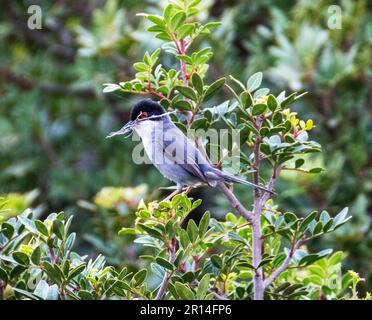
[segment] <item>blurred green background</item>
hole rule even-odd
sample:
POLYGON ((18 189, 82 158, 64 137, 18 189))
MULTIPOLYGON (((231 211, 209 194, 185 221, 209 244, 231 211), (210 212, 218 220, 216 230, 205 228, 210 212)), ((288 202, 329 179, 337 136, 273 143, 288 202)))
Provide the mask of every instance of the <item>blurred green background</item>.
MULTIPOLYGON (((73 226, 80 240, 76 251, 94 256, 103 252, 111 264, 138 264, 135 245, 117 236, 117 232, 123 225, 132 224, 134 210, 141 197, 150 200, 159 197, 159 187, 170 186, 150 165, 134 165, 130 154, 135 143, 120 139, 104 140, 107 134, 127 120, 130 107, 138 97, 128 96, 119 98, 102 92, 102 83, 130 80, 135 73, 132 64, 141 59, 146 50, 153 51, 160 43, 146 32, 147 22, 134 14, 138 12, 159 13, 166 1, 109 0, 75 1, 71 0, 47 1, 3 1, 0 20, 0 194, 7 197, 15 212, 32 205, 41 217, 49 212, 62 210, 75 215, 73 226), (42 30, 32 30, 27 27, 28 9, 34 3, 42 8, 42 30), (128 189, 101 189, 108 186, 124 187, 128 189)), ((201 47, 212 46, 215 54, 209 69, 210 81, 231 74, 244 81, 254 72, 263 71, 265 84, 276 94, 283 90, 310 92, 294 106, 304 119, 312 118, 317 126, 311 136, 323 145, 324 153, 311 158, 326 169, 322 175, 284 174, 278 185, 276 201, 280 207, 301 214, 325 208, 334 214, 346 206, 350 207, 353 220, 331 236, 310 245, 345 250, 348 254, 347 267, 355 270, 366 279, 366 287, 372 288, 372 234, 371 229, 372 207, 372 81, 372 25, 371 2, 361 0, 329 1, 313 0, 291 1, 258 0, 252 1, 202 0, 203 13, 198 17, 203 21, 221 21, 225 23, 211 36, 205 37, 195 45, 201 47), (332 29, 327 25, 334 13, 329 7, 334 4, 340 5, 342 22, 341 29, 332 29)), ((217 216, 232 210, 214 189, 200 190, 197 196, 204 199, 204 209, 209 209, 217 216)), ((238 195, 249 205, 245 187, 238 187, 238 195)), ((176 62, 163 55, 161 63, 170 67, 176 62)), ((226 90, 211 102, 216 104, 229 94, 226 90)))

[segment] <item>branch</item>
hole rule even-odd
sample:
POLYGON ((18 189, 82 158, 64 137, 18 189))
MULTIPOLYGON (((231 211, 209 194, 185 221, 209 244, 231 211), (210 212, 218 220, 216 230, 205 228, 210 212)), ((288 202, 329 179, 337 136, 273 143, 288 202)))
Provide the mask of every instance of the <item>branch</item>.
MULTIPOLYGON (((270 191, 273 192, 274 187, 282 169, 282 165, 275 165, 274 168, 272 175, 266 188, 270 191)), ((264 206, 267 201, 271 197, 271 193, 267 192, 265 192, 262 197, 261 200, 261 206, 264 206)))
POLYGON ((222 295, 221 295, 217 293, 211 289, 208 289, 208 292, 212 294, 216 300, 229 300, 226 296, 222 295))
MULTIPOLYGON (((170 279, 173 273, 173 271, 166 271, 165 273, 158 292, 155 298, 155 300, 162 300, 164 296, 170 279)), ((176 238, 173 238, 171 242, 171 244, 169 248, 169 262, 173 264, 174 260, 175 260, 176 246, 176 238)))
POLYGON ((299 240, 297 241, 292 243, 291 248, 286 258, 283 262, 281 266, 274 271, 264 282, 263 284, 264 288, 268 287, 280 274, 288 268, 291 261, 297 249, 302 245, 304 241, 303 240, 299 240))
POLYGON ((4 296, 5 296, 4 293, 4 289, 6 288, 7 284, 5 281, 1 280, 0 281, 0 300, 4 300, 5 299, 4 296))
POLYGON ((237 212, 241 215, 251 224, 253 223, 253 216, 252 212, 246 209, 241 203, 230 189, 222 182, 220 182, 219 184, 218 182, 218 187, 221 191, 226 197, 237 212))

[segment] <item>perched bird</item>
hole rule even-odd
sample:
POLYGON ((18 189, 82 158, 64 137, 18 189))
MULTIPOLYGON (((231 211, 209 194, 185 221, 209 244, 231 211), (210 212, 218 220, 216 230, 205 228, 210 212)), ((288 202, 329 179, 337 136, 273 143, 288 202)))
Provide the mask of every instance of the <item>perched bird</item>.
POLYGON ((177 184, 177 189, 165 199, 169 199, 176 194, 181 192, 183 187, 187 187, 186 192, 190 191, 192 187, 199 185, 208 185, 214 187, 220 182, 229 183, 238 183, 250 186, 270 193, 274 193, 260 186, 222 171, 212 165, 191 140, 174 124, 169 116, 160 104, 149 99, 146 99, 139 102, 132 108, 130 116, 130 121, 126 124, 118 131, 110 133, 107 138, 119 135, 131 134, 134 130, 141 139, 146 153, 152 163, 160 172, 165 177, 177 184))

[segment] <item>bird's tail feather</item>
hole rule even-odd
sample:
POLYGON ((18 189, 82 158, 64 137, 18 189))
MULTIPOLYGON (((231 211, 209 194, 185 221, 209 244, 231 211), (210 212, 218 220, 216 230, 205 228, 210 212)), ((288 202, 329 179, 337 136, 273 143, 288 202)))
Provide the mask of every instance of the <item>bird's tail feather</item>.
POLYGON ((255 188, 256 188, 269 193, 275 195, 275 192, 271 191, 266 188, 253 183, 245 180, 241 178, 223 172, 223 178, 228 182, 238 183, 249 186, 255 188))

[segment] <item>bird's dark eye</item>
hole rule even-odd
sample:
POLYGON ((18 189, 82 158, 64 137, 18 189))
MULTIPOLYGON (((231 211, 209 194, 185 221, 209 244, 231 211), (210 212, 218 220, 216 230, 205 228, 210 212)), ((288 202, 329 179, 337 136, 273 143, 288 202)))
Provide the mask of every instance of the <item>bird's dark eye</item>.
POLYGON ((138 119, 146 119, 148 116, 147 112, 141 112, 138 117, 138 119))

